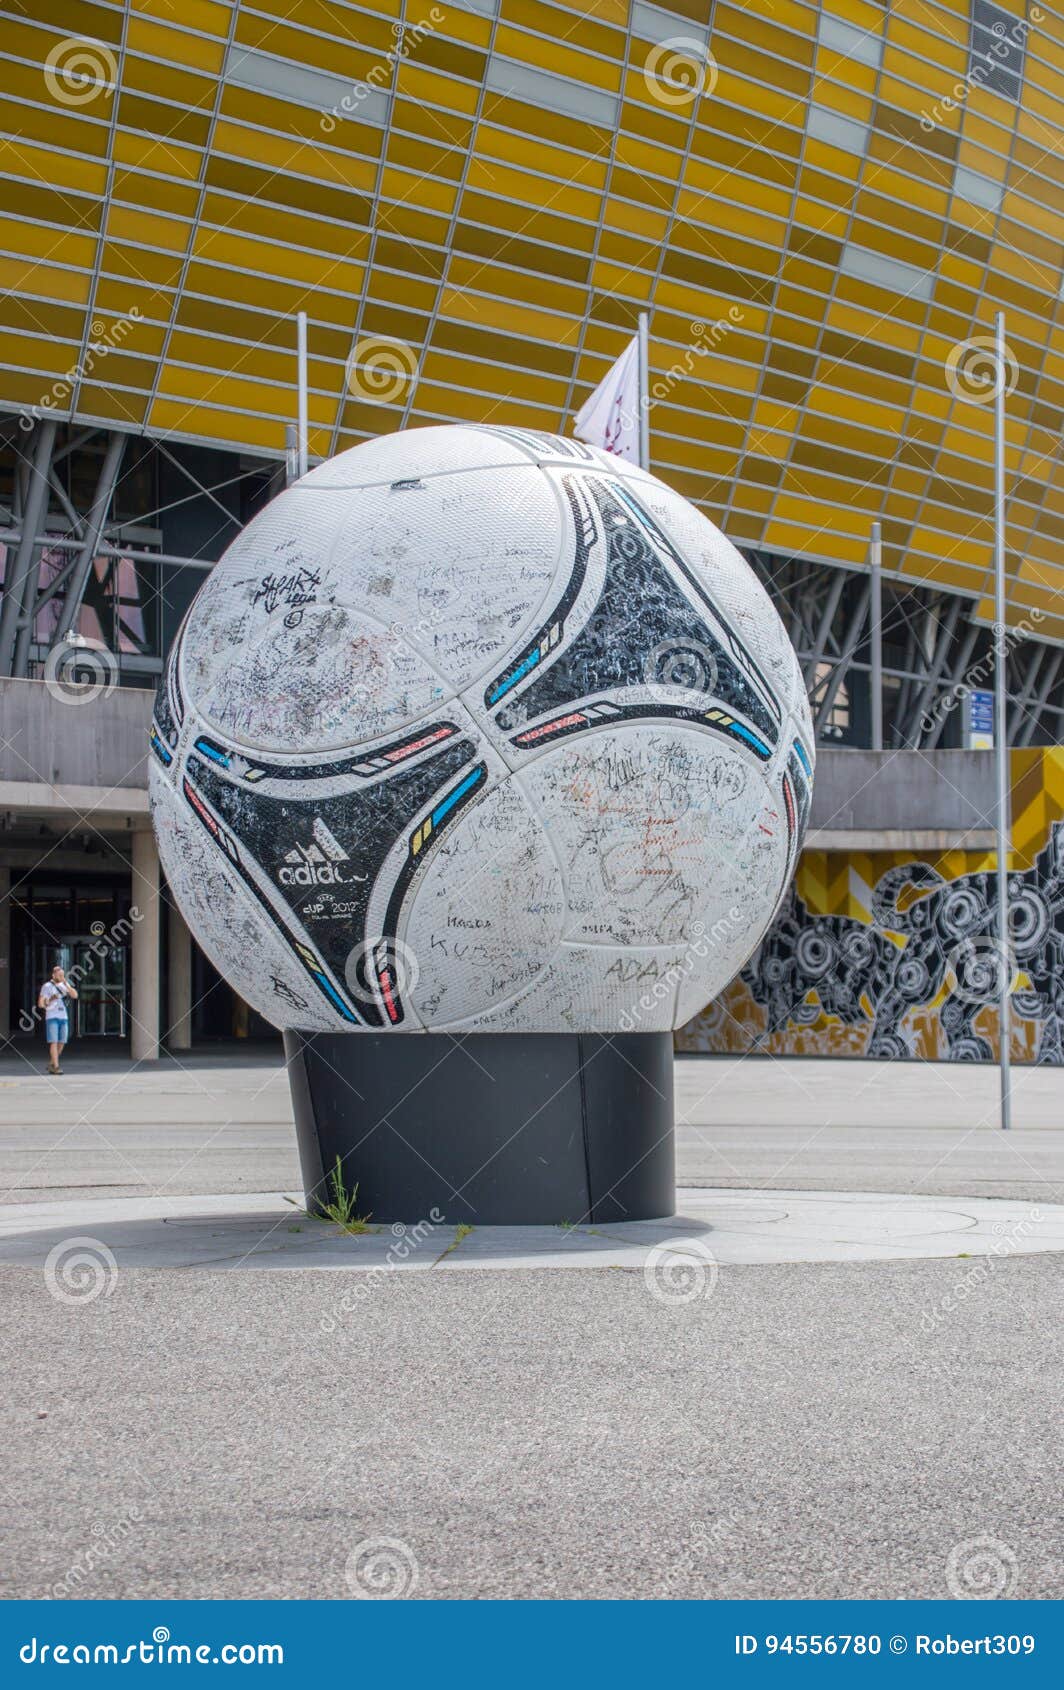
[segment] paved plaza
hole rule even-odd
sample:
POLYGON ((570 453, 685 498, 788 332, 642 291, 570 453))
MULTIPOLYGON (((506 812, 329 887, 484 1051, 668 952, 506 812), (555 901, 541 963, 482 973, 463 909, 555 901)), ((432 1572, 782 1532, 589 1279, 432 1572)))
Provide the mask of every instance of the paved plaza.
MULTIPOLYGON (((997 1131, 997 1069, 971 1065, 691 1057, 676 1061, 677 1175, 679 1185, 1025 1197, 1064 1202, 1064 1132, 1064 1086, 1064 1072, 1048 1067, 1014 1069, 1014 1130, 1006 1136, 997 1131)), ((264 1192, 295 1189, 299 1179, 289 1086, 279 1053, 169 1059, 157 1065, 131 1068, 128 1061, 83 1057, 80 1048, 68 1054, 64 1076, 53 1080, 21 1055, 0 1059, 0 1147, 3 1202, 65 1196, 264 1192)))
POLYGON ((0 1248, 5 1364, 5 1596, 348 1597, 358 1551, 388 1539, 405 1589, 418 1596, 896 1597, 1004 1593, 1052 1598, 1064 1589, 1057 1419, 1064 1377, 1059 1327, 1064 1152, 1059 1131, 1064 1075, 1028 1070, 1017 1075, 1017 1129, 1008 1137, 964 1122, 994 1113, 992 1070, 681 1060, 677 1068, 680 1162, 690 1259, 647 1262, 668 1229, 619 1240, 563 1230, 525 1264, 476 1235, 415 1238, 410 1256, 433 1271, 396 1271, 398 1234, 338 1238, 270 1195, 299 1188, 287 1083, 273 1056, 141 1068, 85 1061, 54 1082, 9 1059, 0 1074, 5 1220, 0 1248), (924 1227, 887 1260, 736 1260, 737 1240, 777 1228, 845 1242, 886 1212, 924 1227), (112 1252, 91 1300, 42 1250, 87 1239, 112 1252), (231 1272, 234 1238, 247 1271, 231 1272), (839 1203, 812 1193, 861 1193, 839 1203))

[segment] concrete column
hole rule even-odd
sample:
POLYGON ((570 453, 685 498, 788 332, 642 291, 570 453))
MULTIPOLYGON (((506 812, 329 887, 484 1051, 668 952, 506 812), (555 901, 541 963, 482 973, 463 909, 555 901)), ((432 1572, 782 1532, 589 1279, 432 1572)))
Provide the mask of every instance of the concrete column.
POLYGON ((191 992, 192 970, 191 937, 187 926, 176 904, 170 902, 168 917, 168 1019, 167 1046, 172 1051, 185 1051, 191 1047, 191 992))
POLYGON ((132 933, 132 1009, 131 1050, 134 1061, 155 1061, 160 1055, 160 976, 159 953, 160 921, 160 867, 154 836, 149 829, 141 829, 132 834, 132 874, 131 899, 134 915, 131 911, 132 933))
POLYGON ((0 1040, 6 1039, 10 1033, 11 975, 11 938, 10 867, 0 863, 0 1040))

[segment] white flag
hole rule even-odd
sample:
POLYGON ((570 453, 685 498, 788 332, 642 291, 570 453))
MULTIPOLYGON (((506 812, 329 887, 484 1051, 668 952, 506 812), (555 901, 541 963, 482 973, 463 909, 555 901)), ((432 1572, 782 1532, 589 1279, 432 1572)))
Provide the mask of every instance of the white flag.
POLYGON ((574 422, 574 433, 578 438, 637 464, 641 462, 640 344, 635 336, 581 408, 574 422))

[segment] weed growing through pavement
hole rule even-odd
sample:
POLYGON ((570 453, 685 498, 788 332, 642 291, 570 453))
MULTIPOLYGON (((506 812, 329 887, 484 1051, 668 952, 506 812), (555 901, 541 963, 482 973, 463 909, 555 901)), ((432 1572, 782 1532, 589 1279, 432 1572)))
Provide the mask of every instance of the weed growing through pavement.
POLYGON ((437 1262, 441 1261, 449 1254, 455 1251, 474 1230, 474 1226, 469 1223, 457 1223, 454 1237, 437 1258, 437 1262))
MULTIPOLYGON (((371 1215, 362 1216, 357 1213, 358 1183, 348 1192, 344 1180, 341 1159, 337 1154, 334 1166, 327 1179, 331 1190, 331 1199, 327 1201, 318 1201, 315 1206, 299 1211, 311 1219, 330 1221, 352 1235, 359 1235, 378 1232, 378 1228, 370 1226, 371 1215)), ((297 1207, 293 1199, 285 1199, 297 1207)), ((300 1228, 289 1228, 291 1232, 300 1228)))

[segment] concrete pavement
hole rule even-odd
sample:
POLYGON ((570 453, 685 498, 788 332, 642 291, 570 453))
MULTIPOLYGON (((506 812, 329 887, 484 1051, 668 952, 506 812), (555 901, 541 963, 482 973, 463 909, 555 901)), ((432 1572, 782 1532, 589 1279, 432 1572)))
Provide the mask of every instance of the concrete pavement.
MULTIPOLYGON (((0 1412, 6 1476, 0 1515, 8 1551, 0 1582, 6 1596, 347 1598, 372 1565, 415 1597, 815 1597, 1060 1596, 1064 1590, 1064 1514, 1059 1459, 1061 1253, 972 1255, 953 1232, 950 1259, 718 1265, 689 1296, 666 1298, 640 1265, 618 1260, 571 1274, 529 1266, 441 1273, 233 1272, 126 1265, 90 1299, 60 1297, 39 1263, 0 1267, 0 1329, 7 1383, 0 1412)), ((741 1187, 717 1203, 794 1205, 809 1188, 932 1195, 930 1211, 967 1212, 971 1195, 1064 1202, 1064 1076, 1044 1069, 1019 1075, 1018 1130, 1006 1138, 985 1124, 995 1076, 987 1070, 687 1060, 677 1066, 683 1184, 741 1187)), ((152 1070, 75 1061, 60 1082, 27 1073, 19 1057, 0 1065, 0 1173, 12 1223, 19 1203, 143 1199, 158 1191, 170 1213, 209 1194, 284 1190, 298 1184, 286 1078, 276 1058, 165 1063, 152 1070)))
POLYGON ((5 1596, 348 1598, 347 1567, 356 1548, 387 1538, 418 1579, 412 1595, 450 1597, 949 1597, 960 1578, 992 1575, 991 1592, 1050 1598, 1064 1593, 1058 1410, 1064 1381, 1059 1329, 1060 1257, 1010 1258, 961 1299, 953 1290, 970 1263, 926 1262, 725 1269, 710 1297, 671 1307, 650 1295, 641 1271, 389 1274, 337 1324, 337 1276, 313 1272, 221 1274, 133 1270, 87 1307, 55 1302, 38 1270, 0 1268, 6 1387, 0 1421, 6 1476, 0 1511, 7 1552, 0 1579, 5 1596))
MULTIPOLYGON (((676 1061, 677 1172, 680 1185, 997 1196, 1064 1201, 1064 1069, 1015 1069, 1015 1129, 1007 1135, 996 1130, 997 1070, 974 1065, 692 1058, 676 1061)), ((22 1057, 0 1059, 0 1201, 22 1201, 46 1195, 232 1193, 290 1189, 299 1185, 289 1089, 279 1053, 214 1058, 196 1055, 142 1067, 83 1058, 75 1050, 58 1080, 32 1069, 22 1057)))

